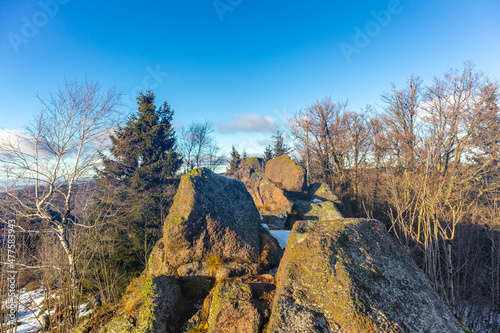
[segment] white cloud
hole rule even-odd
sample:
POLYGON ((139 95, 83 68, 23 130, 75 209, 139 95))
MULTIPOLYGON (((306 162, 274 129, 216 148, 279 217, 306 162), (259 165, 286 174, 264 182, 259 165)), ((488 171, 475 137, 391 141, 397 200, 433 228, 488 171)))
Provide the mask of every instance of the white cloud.
POLYGON ((277 129, 275 122, 270 116, 263 117, 253 113, 242 115, 236 115, 233 121, 227 122, 223 122, 216 124, 218 129, 222 133, 245 132, 275 132, 277 129))
POLYGON ((18 130, 0 129, 0 147, 11 147, 17 151, 22 152, 26 154, 34 154, 35 150, 34 140, 30 138, 30 135, 24 131, 18 130))

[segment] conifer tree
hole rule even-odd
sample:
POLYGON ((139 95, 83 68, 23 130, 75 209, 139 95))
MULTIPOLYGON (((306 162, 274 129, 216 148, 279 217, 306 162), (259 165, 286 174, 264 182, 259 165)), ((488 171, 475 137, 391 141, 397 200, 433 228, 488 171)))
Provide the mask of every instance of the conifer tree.
POLYGON ((284 141, 284 135, 278 130, 276 135, 274 136, 273 137, 274 141, 273 152, 274 157, 278 157, 283 155, 287 155, 291 150, 292 149, 288 147, 284 141))
POLYGON ((110 137, 112 145, 109 156, 101 155, 104 168, 98 172, 96 181, 101 189, 100 203, 108 207, 125 205, 127 214, 121 216, 121 223, 125 228, 124 233, 133 233, 133 247, 134 253, 138 253, 136 266, 141 266, 147 262, 147 257, 153 245, 161 237, 161 224, 166 215, 173 191, 174 178, 182 163, 182 158, 176 151, 176 141, 172 121, 174 111, 165 101, 159 109, 154 104, 155 97, 153 91, 149 90, 137 97, 138 108, 137 113, 131 115, 124 127, 119 127, 110 137))
POLYGON ((273 150, 271 145, 267 145, 269 146, 266 146, 263 157, 265 163, 270 160, 274 158, 273 154, 273 150))
POLYGON ((233 144, 231 154, 230 152, 231 159, 229 167, 227 171, 229 173, 234 173, 236 170, 238 166, 241 159, 241 157, 233 144))

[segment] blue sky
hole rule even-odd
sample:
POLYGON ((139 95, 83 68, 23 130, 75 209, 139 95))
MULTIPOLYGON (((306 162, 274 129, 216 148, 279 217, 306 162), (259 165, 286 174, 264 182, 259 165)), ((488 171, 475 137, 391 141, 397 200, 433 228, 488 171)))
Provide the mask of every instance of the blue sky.
POLYGON ((471 60, 492 79, 500 79, 500 3, 496 0, 395 1, 310 1, 306 2, 245 0, 126 1, 84 1, 68 0, 12 1, 0 0, 0 130, 20 129, 39 107, 35 94, 43 96, 63 82, 65 78, 86 77, 100 81, 104 87, 114 85, 124 91, 122 112, 131 112, 137 90, 153 87, 159 104, 166 99, 176 111, 174 120, 178 126, 205 120, 213 121, 219 143, 228 152, 232 143, 252 154, 260 154, 276 129, 286 130, 286 119, 308 104, 329 95, 335 100, 348 100, 350 109, 359 111, 366 105, 381 106, 380 95, 389 90, 391 82, 402 86, 411 74, 421 76, 427 84, 451 68, 460 68, 465 60, 471 60))

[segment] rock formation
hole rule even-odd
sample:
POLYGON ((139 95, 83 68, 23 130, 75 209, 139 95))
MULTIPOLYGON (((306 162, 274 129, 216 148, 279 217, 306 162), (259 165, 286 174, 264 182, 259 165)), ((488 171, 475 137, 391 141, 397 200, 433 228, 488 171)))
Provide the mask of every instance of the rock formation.
POLYGON ((308 189, 305 185, 305 169, 293 162, 288 156, 284 155, 269 161, 264 168, 262 159, 248 158, 241 161, 235 173, 231 176, 243 181, 261 215, 263 222, 281 228, 290 228, 296 220, 309 219, 320 220, 335 219, 343 217, 335 205, 340 203, 339 199, 333 192, 328 185, 320 183, 313 184, 308 189), (261 173, 265 169, 265 174, 261 173))
POLYGON ((284 189, 290 192, 299 192, 304 190, 306 183, 305 175, 306 176, 305 169, 295 163, 287 155, 283 155, 267 162, 265 169, 265 173, 267 178, 274 183, 277 184, 284 189))
POLYGON ((267 332, 453 332, 462 331, 452 314, 432 288, 424 273, 403 253, 402 249, 388 233, 381 222, 361 219, 345 219, 333 221, 298 221, 293 228, 286 250, 277 274, 277 290, 267 332))
POLYGON ((243 181, 218 175, 205 168, 197 169, 183 176, 169 214, 164 225, 164 238, 153 248, 148 263, 148 269, 128 290, 126 300, 136 312, 114 309, 93 320, 93 327, 99 327, 98 332, 211 332, 268 333, 283 332, 461 332, 461 327, 431 286, 425 275, 406 255, 381 222, 362 219, 344 219, 334 204, 339 200, 327 185, 321 183, 304 188, 304 170, 285 156, 269 161, 264 173, 263 161, 255 158, 243 160, 234 176, 243 181), (277 241, 260 222, 282 226, 293 226, 284 255, 277 241), (275 277, 265 272, 280 265, 275 277))
POLYGON ((191 171, 182 177, 178 190, 168 216, 164 223, 164 261, 172 267, 177 268, 188 263, 206 261, 210 256, 215 256, 221 259, 254 261, 258 261, 260 257, 260 241, 259 236, 260 216, 245 186, 241 181, 217 175, 208 169, 202 168, 191 171))
POLYGON ((339 202, 339 198, 337 196, 331 189, 329 186, 323 183, 316 183, 309 186, 308 193, 311 199, 318 199, 322 201, 326 201, 339 202))

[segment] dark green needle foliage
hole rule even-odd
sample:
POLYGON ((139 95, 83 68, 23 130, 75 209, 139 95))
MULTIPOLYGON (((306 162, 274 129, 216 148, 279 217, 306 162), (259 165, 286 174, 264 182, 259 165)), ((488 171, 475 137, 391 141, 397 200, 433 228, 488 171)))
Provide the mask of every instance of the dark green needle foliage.
POLYGON ((234 145, 232 147, 232 151, 230 152, 231 160, 229 166, 229 167, 227 170, 228 173, 234 173, 238 167, 239 163, 241 159, 241 156, 236 149, 234 145))
POLYGON ((161 224, 167 213, 175 192, 176 174, 182 163, 181 155, 176 152, 176 144, 175 133, 172 123, 174 111, 165 101, 160 108, 156 108, 154 92, 148 90, 137 97, 138 109, 136 113, 131 115, 123 127, 119 127, 110 137, 112 145, 109 156, 101 155, 104 168, 98 172, 96 181, 101 191, 97 201, 101 211, 101 215, 108 215, 110 220, 116 224, 122 226, 122 238, 124 242, 120 254, 123 258, 122 262, 138 271, 143 269, 150 251, 156 242, 161 236, 161 224), (130 256, 135 259, 130 261, 130 256))
POLYGON ((274 141, 273 150, 273 158, 275 157, 279 157, 283 155, 286 155, 291 152, 291 148, 286 145, 285 140, 283 133, 280 133, 280 131, 277 131, 277 135, 273 136, 274 141))
POLYGON ((274 158, 273 147, 271 145, 267 145, 269 146, 266 146, 263 157, 265 163, 266 163, 270 160, 274 158))

